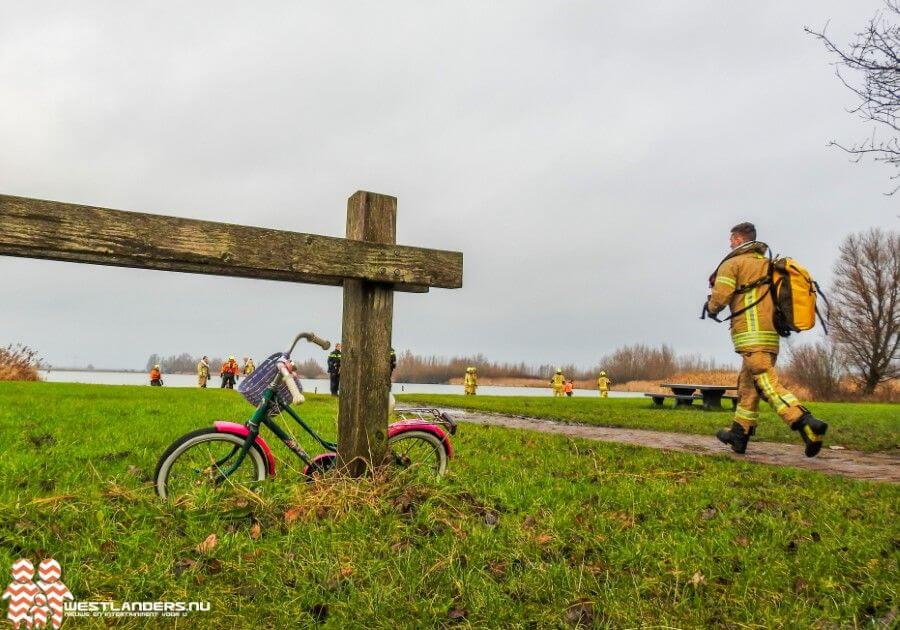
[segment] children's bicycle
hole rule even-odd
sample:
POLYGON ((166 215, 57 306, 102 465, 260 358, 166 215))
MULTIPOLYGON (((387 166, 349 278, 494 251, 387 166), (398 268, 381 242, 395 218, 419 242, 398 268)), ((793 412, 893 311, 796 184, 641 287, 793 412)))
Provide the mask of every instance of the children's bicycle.
MULTIPOLYGON (((305 331, 297 335, 288 352, 272 354, 241 382, 237 390, 257 409, 244 424, 217 420, 212 426, 188 433, 171 444, 159 459, 154 476, 156 491, 162 499, 176 498, 208 489, 221 489, 236 485, 251 486, 276 475, 276 462, 271 450, 260 434, 261 428, 266 425, 304 464, 303 474, 308 481, 334 468, 337 463, 337 444, 321 437, 290 407, 304 402, 301 385, 295 373, 290 355, 301 338, 328 350, 331 343, 305 331), (325 452, 312 457, 273 419, 283 412, 290 416, 325 452)), ((431 408, 408 408, 397 412, 399 419, 388 427, 389 461, 407 474, 439 477, 444 474, 453 452, 449 436, 456 433, 456 424, 447 414, 431 408)))

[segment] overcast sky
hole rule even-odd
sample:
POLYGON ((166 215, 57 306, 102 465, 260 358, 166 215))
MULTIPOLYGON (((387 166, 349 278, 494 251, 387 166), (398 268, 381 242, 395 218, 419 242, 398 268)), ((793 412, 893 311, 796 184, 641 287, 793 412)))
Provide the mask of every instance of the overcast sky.
MULTIPOLYGON (((3 2, 0 12, 0 193, 340 236, 344 235, 346 198, 360 188, 398 197, 398 243, 463 251, 464 288, 396 297, 393 345, 422 354, 482 353, 499 360, 591 364, 622 343, 647 342, 732 361, 726 328, 698 320, 708 275, 727 249, 728 229, 738 221, 752 220, 775 250, 796 256, 827 284, 838 244, 847 233, 875 226, 897 228, 897 198, 886 197, 891 171, 876 164, 852 164, 826 142, 864 138, 872 129, 844 111, 855 102, 834 76, 824 47, 801 30, 826 24, 837 41, 849 41, 881 4, 875 0, 616 2, 217 2, 3 2)), ((26 342, 52 363, 141 368, 151 353, 264 355, 282 348, 296 331, 308 328, 335 340, 340 334, 340 289, 0 257, 0 344, 26 342)))

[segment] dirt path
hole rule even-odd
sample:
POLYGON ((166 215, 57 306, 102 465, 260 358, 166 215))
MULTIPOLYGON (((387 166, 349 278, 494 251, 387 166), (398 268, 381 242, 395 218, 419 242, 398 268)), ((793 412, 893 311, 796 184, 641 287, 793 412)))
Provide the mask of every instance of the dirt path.
POLYGON ((858 479, 894 483, 900 483, 900 455, 881 453, 867 453, 848 449, 836 450, 824 449, 816 458, 807 458, 803 455, 801 443, 789 444, 752 441, 746 455, 737 455, 713 436, 664 432, 636 429, 602 427, 558 422, 550 420, 474 412, 457 409, 447 409, 454 419, 471 423, 545 432, 575 437, 698 454, 726 455, 736 459, 761 463, 799 468, 858 479))

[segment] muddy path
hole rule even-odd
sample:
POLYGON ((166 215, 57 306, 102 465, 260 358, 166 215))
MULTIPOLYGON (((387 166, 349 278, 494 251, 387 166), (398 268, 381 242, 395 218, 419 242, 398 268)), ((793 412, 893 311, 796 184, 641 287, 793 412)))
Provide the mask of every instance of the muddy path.
POLYGON ((737 455, 713 436, 663 432, 639 429, 602 427, 560 422, 551 420, 451 409, 446 409, 453 418, 463 422, 552 433, 574 437, 641 446, 660 449, 706 455, 723 455, 746 461, 811 470, 863 480, 895 483, 900 483, 900 454, 886 453, 868 453, 849 449, 831 450, 826 446, 816 458, 806 458, 803 454, 802 443, 790 444, 752 441, 745 455, 737 455))

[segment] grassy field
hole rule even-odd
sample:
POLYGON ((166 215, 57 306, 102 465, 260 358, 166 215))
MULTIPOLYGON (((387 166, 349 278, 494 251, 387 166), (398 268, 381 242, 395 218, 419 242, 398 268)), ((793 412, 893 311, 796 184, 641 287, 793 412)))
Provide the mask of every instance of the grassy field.
MULTIPOLYGON (((35 383, 0 383, 0 564, 52 555, 63 564, 63 579, 79 600, 198 600, 211 602, 212 612, 180 620, 178 628, 280 628, 320 623, 327 627, 496 627, 639 626, 696 627, 710 624, 767 627, 890 625, 897 608, 900 579, 900 488, 733 461, 464 424, 454 439, 457 454, 443 483, 405 487, 389 479, 352 482, 335 480, 306 485, 279 444, 280 476, 259 492, 221 506, 173 506, 160 503, 145 482, 162 450, 176 436, 220 418, 241 420, 250 409, 233 391, 35 383), (213 533, 218 543, 197 549, 213 533)), ((334 436, 334 399, 311 396, 302 414, 326 434, 334 436)), ((161 619, 70 619, 64 627, 166 627, 161 619)), ((639 405, 609 401, 618 409, 640 411, 639 405)), ((648 417, 675 418, 671 412, 646 412, 648 417)))
MULTIPOLYGON (((705 412, 698 405, 692 410, 674 409, 672 401, 667 401, 662 409, 654 408, 651 401, 645 398, 576 398, 480 396, 408 394, 397 396, 400 402, 414 404, 427 404, 506 414, 510 414, 603 426, 637 428, 686 433, 713 434, 718 428, 731 425, 731 411, 705 412)), ((826 444, 836 444, 865 451, 882 451, 900 448, 900 405, 865 403, 810 403, 809 407, 814 414, 830 423, 826 444)), ((800 443, 797 433, 790 430, 768 406, 764 404, 755 440, 800 443)))

